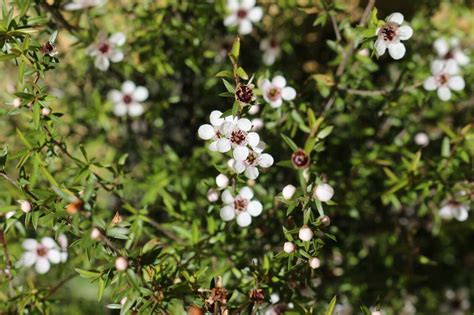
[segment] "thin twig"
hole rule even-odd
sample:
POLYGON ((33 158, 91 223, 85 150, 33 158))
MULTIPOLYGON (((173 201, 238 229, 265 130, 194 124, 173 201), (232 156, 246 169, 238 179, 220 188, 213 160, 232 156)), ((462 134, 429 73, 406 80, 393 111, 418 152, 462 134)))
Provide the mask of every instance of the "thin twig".
POLYGON ((331 23, 333 27, 336 37, 336 39, 339 43, 342 39, 342 37, 339 28, 337 24, 337 21, 334 15, 332 14, 328 14, 330 15, 331 23))
POLYGON ((2 244, 4 250, 7 269, 8 271, 5 273, 10 280, 11 278, 12 263, 11 261, 8 249, 8 245, 4 235, 4 233, 3 229, 0 229, 0 241, 2 244))
POLYGON ((49 288, 48 294, 43 298, 46 300, 52 295, 69 281, 79 275, 77 274, 79 273, 73 273, 75 274, 71 274, 64 279, 62 280, 50 289, 49 288))

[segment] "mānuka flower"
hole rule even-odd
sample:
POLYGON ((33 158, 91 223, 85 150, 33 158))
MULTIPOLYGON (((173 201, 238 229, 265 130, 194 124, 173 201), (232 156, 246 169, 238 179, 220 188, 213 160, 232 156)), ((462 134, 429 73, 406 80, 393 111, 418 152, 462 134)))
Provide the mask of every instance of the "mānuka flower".
POLYGON ((327 202, 332 199, 332 198, 334 194, 334 190, 330 185, 326 183, 322 183, 322 184, 316 186, 313 196, 322 202, 327 202))
POLYGON ((315 257, 309 259, 309 264, 312 269, 316 269, 319 268, 321 263, 319 259, 315 257))
POLYGON ((254 85, 252 84, 239 84, 236 89, 235 92, 235 99, 245 104, 252 104, 255 102, 256 98, 253 91, 254 85))
POLYGON ((262 303, 265 299, 265 295, 263 289, 258 288, 256 289, 252 289, 249 294, 249 297, 252 302, 257 303, 262 303))
POLYGON ((287 241, 289 242, 285 242, 283 248, 284 252, 285 252, 289 254, 294 252, 295 251, 295 247, 294 243, 287 241))
POLYGON ((306 225, 304 225, 304 226, 300 228, 298 235, 300 239, 300 240, 305 241, 310 241, 313 237, 314 234, 312 230, 306 225))
POLYGON ((303 149, 298 149, 292 154, 291 159, 291 161, 294 167, 298 169, 300 169, 308 167, 310 162, 310 158, 308 154, 307 155, 303 149))
POLYGON ((119 272, 124 271, 127 269, 128 265, 128 260, 123 257, 120 256, 116 258, 115 263, 115 267, 119 272))

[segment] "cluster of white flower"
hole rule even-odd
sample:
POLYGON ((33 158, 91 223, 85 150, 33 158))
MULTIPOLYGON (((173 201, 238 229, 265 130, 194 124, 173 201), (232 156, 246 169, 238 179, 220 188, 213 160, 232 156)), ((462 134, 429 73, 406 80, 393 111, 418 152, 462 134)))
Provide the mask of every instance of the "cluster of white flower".
POLYGON ((267 168, 271 166, 274 161, 271 155, 263 152, 264 145, 259 136, 256 132, 252 131, 252 123, 249 119, 243 118, 239 118, 232 116, 222 117, 222 112, 216 110, 210 113, 210 124, 205 124, 199 127, 198 132, 199 137, 204 140, 212 140, 209 146, 209 150, 224 153, 232 151, 232 158, 229 163, 237 174, 243 173, 250 179, 256 179, 259 174, 258 167, 267 168))
POLYGON ((447 220, 455 219, 460 222, 465 221, 468 219, 469 215, 469 207, 466 205, 456 202, 452 201, 447 203, 439 210, 439 214, 442 219, 447 220))
POLYGON ((240 189, 239 193, 235 196, 227 189, 223 191, 221 198, 225 206, 220 210, 220 214, 221 218, 225 221, 229 221, 235 218, 238 225, 244 227, 251 225, 252 217, 257 217, 262 213, 263 207, 261 203, 256 200, 251 200, 254 196, 253 190, 246 186, 240 189))
POLYGON ((68 242, 66 237, 63 233, 58 236, 58 244, 50 237, 43 237, 40 242, 34 239, 29 238, 24 240, 21 246, 26 250, 19 261, 19 265, 22 266, 30 267, 34 265, 37 273, 43 274, 49 271, 51 264, 55 264, 64 263, 67 259, 68 256, 67 251, 68 242))
POLYGON ((431 65, 431 69, 432 75, 425 80, 423 85, 426 90, 430 91, 437 90, 438 97, 445 102, 450 99, 452 95, 451 90, 460 91, 464 89, 465 85, 465 81, 460 74, 461 68, 469 63, 469 57, 461 50, 459 39, 453 37, 449 42, 442 38, 435 40, 433 45, 437 55, 438 59, 434 60, 431 65))
POLYGON ((108 0, 73 0, 72 2, 65 5, 64 9, 71 11, 86 9, 98 6, 104 5, 107 1, 108 0))

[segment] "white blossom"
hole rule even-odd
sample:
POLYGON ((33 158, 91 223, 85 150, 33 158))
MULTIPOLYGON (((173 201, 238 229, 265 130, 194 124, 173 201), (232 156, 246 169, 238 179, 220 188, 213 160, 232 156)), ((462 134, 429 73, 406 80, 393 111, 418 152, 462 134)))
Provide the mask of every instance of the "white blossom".
POLYGON ((213 110, 210 115, 210 124, 204 124, 199 127, 198 131, 198 135, 201 139, 206 140, 213 140, 209 146, 209 150, 214 151, 218 151, 217 144, 219 139, 223 137, 223 135, 220 130, 221 125, 225 122, 232 122, 236 120, 233 116, 228 116, 222 119, 222 112, 217 110, 213 110))
POLYGON ((444 314, 457 315, 463 315, 468 314, 471 306, 469 289, 465 287, 461 287, 456 290, 451 289, 445 290, 446 303, 442 303, 440 311, 444 314))
POLYGON ((295 247, 294 243, 290 242, 285 242, 283 248, 284 252, 288 253, 289 254, 295 251, 295 247))
POLYGON ((423 84, 424 88, 429 91, 437 90, 438 97, 442 100, 446 101, 450 99, 452 94, 450 90, 459 91, 464 89, 465 85, 465 81, 461 76, 457 74, 457 68, 456 64, 453 60, 443 61, 437 60, 432 63, 431 67, 432 75, 425 80, 423 84))
POLYGON ((293 196, 296 190, 296 187, 290 184, 284 187, 282 191, 282 195, 285 200, 290 200, 293 196))
POLYGON ((61 256, 59 248, 56 242, 52 238, 48 237, 43 237, 40 242, 39 242, 34 239, 25 239, 22 244, 22 247, 26 250, 23 254, 19 262, 20 265, 24 266, 29 267, 34 265, 37 273, 43 274, 49 271, 51 264, 57 264, 61 262, 61 256))
POLYGON ((427 146, 429 143, 430 142, 429 137, 426 133, 422 132, 420 132, 416 134, 414 139, 416 144, 422 146, 427 146))
POLYGON ((319 268, 321 263, 319 259, 315 257, 314 257, 310 259, 309 262, 310 267, 313 269, 319 268))
POLYGON ((65 5, 63 9, 71 11, 85 9, 93 7, 98 6, 104 5, 107 1, 108 0, 73 0, 73 1, 65 5))
POLYGON ((127 269, 128 265, 128 261, 123 257, 117 257, 115 261, 115 266, 118 272, 119 271, 125 271, 127 269))
POLYGON ((67 261, 68 255, 68 240, 65 234, 62 233, 58 235, 58 239, 57 240, 59 244, 60 248, 60 252, 61 262, 63 263, 67 261))
POLYGON ((251 121, 245 118, 241 118, 234 121, 226 121, 220 126, 219 131, 222 136, 217 142, 217 151, 224 153, 233 150, 233 158, 238 161, 244 161, 248 157, 250 150, 256 148, 260 141, 259 135, 255 132, 250 131, 252 127, 251 121))
POLYGON ((255 6, 257 0, 227 0, 227 10, 229 14, 224 20, 224 26, 238 26, 238 32, 243 35, 251 33, 253 29, 252 23, 258 22, 262 19, 263 11, 261 7, 255 6))
POLYGON ((32 206, 30 202, 26 200, 17 200, 20 206, 20 209, 25 213, 31 212, 32 206))
POLYGON ((273 157, 267 153, 261 153, 257 151, 250 150, 245 160, 241 161, 241 160, 234 159, 233 168, 235 172, 239 174, 244 173, 247 178, 252 179, 256 179, 259 175, 259 171, 257 167, 258 166, 262 168, 267 168, 273 165, 274 161, 273 157))
POLYGON ((406 25, 402 25, 404 20, 404 16, 400 13, 396 12, 388 16, 386 20, 386 24, 381 27, 377 28, 376 33, 377 39, 375 42, 375 48, 378 56, 382 56, 388 48, 389 54, 392 58, 396 60, 401 59, 405 55, 406 49, 404 45, 401 41, 408 40, 413 34, 413 30, 410 26, 406 25))
POLYGON ((86 54, 96 58, 94 63, 95 67, 102 71, 106 71, 110 67, 110 62, 114 62, 114 63, 122 61, 124 57, 124 55, 122 51, 119 47, 124 45, 126 38, 124 33, 119 32, 114 34, 107 38, 105 33, 99 33, 98 40, 87 48, 86 54))
POLYGON ((254 194, 251 188, 246 186, 241 188, 238 194, 234 197, 228 189, 223 192, 221 197, 224 204, 223 208, 220 210, 220 214, 221 218, 225 221, 229 221, 236 218, 237 224, 242 227, 250 226, 253 217, 257 217, 262 213, 263 207, 261 203, 256 200, 252 200, 254 194))
POLYGON ((314 235, 312 230, 307 226, 305 224, 299 231, 298 235, 300 239, 300 240, 304 241, 308 241, 312 239, 313 235, 314 235))
POLYGON ((223 188, 227 187, 229 182, 229 178, 225 175, 223 174, 219 174, 216 178, 215 180, 216 184, 219 188, 223 188))
POLYGON ((137 86, 131 81, 126 81, 122 84, 121 91, 117 90, 111 90, 108 94, 108 98, 114 105, 113 111, 116 116, 123 116, 128 115, 133 117, 142 115, 144 112, 144 107, 141 103, 147 99, 149 95, 148 89, 142 86, 137 86))
POLYGON ((260 43, 260 48, 263 52, 263 63, 268 66, 270 66, 274 64, 275 60, 279 57, 281 50, 279 45, 277 41, 273 38, 265 38, 267 39, 263 39, 260 43))
POLYGON ((252 126, 252 131, 257 131, 261 130, 264 126, 264 121, 260 118, 255 118, 251 120, 252 126))
POLYGON ((439 210, 439 214, 442 219, 448 220, 455 219, 462 222, 467 220, 469 216, 469 210, 468 206, 465 205, 457 202, 451 201, 446 204, 439 210))
POLYGON ((458 38, 451 38, 449 41, 443 38, 439 38, 432 44, 439 58, 446 61, 451 60, 455 61, 457 68, 468 65, 470 61, 470 59, 465 53, 460 46, 460 42, 458 38))
POLYGON ((314 197, 321 201, 322 202, 327 202, 332 199, 332 198, 334 194, 334 190, 329 184, 325 183, 318 185, 317 186, 314 193, 314 197))
POLYGON ((295 89, 286 85, 286 79, 282 76, 279 75, 274 77, 271 81, 267 79, 262 82, 262 91, 264 99, 269 103, 271 107, 276 108, 281 107, 283 100, 288 101, 295 99, 296 95, 295 89))
POLYGON ((219 192, 217 190, 210 188, 207 193, 207 198, 209 202, 216 202, 219 198, 219 192))

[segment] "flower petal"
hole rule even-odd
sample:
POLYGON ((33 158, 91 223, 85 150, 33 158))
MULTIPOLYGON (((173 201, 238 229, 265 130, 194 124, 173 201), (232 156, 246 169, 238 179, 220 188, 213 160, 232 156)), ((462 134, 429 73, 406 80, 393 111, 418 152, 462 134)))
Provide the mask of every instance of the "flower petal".
POLYGON ((398 12, 396 12, 391 14, 386 18, 387 22, 391 22, 396 23, 400 25, 402 24, 404 20, 404 16, 400 13, 398 12))
POLYGON ((217 110, 215 110, 211 112, 210 117, 210 121, 213 126, 219 126, 224 122, 224 118, 220 117, 222 116, 222 112, 217 110))
POLYGON ((458 64, 462 66, 466 66, 470 62, 470 58, 463 52, 460 50, 456 50, 454 53, 454 58, 458 64))
POLYGON ((260 140, 260 139, 259 135, 255 132, 249 132, 247 135, 247 140, 249 144, 251 147, 255 147, 259 144, 260 140))
POLYGON ((277 108, 281 107, 282 103, 282 99, 280 98, 275 101, 270 101, 270 106, 273 108, 277 108))
POLYGON ((249 199, 248 200, 252 199, 254 195, 253 191, 250 187, 246 186, 245 186, 241 188, 239 192, 239 196, 240 196, 245 199, 249 199))
POLYGON ((127 106, 121 102, 115 104, 114 107, 113 111, 115 115, 121 117, 126 115, 128 110, 127 106))
POLYGON ((246 169, 245 163, 242 161, 240 161, 234 160, 233 166, 232 166, 234 170, 237 174, 243 173, 246 169))
POLYGON ((198 130, 198 135, 201 139, 206 140, 208 140, 214 137, 216 133, 214 127, 208 124, 203 124, 205 125, 201 125, 198 130))
POLYGON ((265 153, 261 155, 259 161, 259 165, 264 168, 267 168, 273 165, 274 161, 273 157, 269 154, 267 153, 265 153))
POLYGON ((126 41, 126 37, 124 33, 120 32, 116 32, 118 33, 114 33, 109 39, 109 42, 113 44, 118 46, 122 46, 125 42, 126 41))
POLYGON ((238 225, 242 227, 246 227, 250 225, 252 220, 252 219, 249 213, 245 212, 241 212, 237 217, 237 219, 236 220, 238 225))
POLYGON ((217 140, 210 143, 208 149, 209 147, 209 150, 214 152, 218 151, 217 144, 218 141, 217 140))
POLYGON ((258 178, 259 174, 259 173, 258 169, 254 166, 249 166, 245 171, 245 176, 250 179, 254 180, 254 179, 258 178))
POLYGON ((228 16, 224 19, 224 25, 227 26, 233 26, 237 25, 237 21, 238 21, 237 15, 233 14, 232 14, 228 16))
POLYGON ((386 43, 384 40, 379 38, 375 42, 375 46, 376 52, 378 56, 382 56, 385 52, 387 48, 387 44, 386 43))
POLYGON ((406 49, 403 43, 390 43, 388 46, 389 53, 392 58, 396 60, 398 60, 402 58, 405 55, 406 49))
POLYGON ((449 88, 453 90, 458 91, 463 90, 465 86, 465 82, 464 79, 460 76, 454 76, 449 79, 448 84, 449 88))
POLYGON ((437 93, 440 99, 444 101, 446 101, 450 99, 451 97, 451 92, 449 88, 445 86, 441 86, 437 91, 437 93))
POLYGON ((239 161, 243 161, 247 158, 249 153, 249 149, 245 146, 237 146, 233 151, 233 156, 235 160, 239 161))
POLYGON ((261 7, 254 7, 248 12, 248 16, 247 14, 249 20, 255 23, 261 20, 263 16, 263 11, 261 7))
POLYGON ((251 130, 252 126, 252 124, 250 120, 246 118, 242 118, 238 120, 237 123, 238 128, 242 130, 247 132, 247 131, 251 130))
POLYGON ((272 80, 272 84, 277 87, 282 88, 284 88, 286 85, 286 80, 283 76, 279 75, 277 76, 275 76, 272 80))
POLYGON ((235 209, 230 206, 224 206, 220 211, 220 215, 221 219, 225 221, 229 221, 233 219, 234 219, 235 215, 235 209))
POLYGON ((221 196, 222 201, 226 204, 230 204, 233 203, 234 199, 231 193, 227 188, 226 190, 224 190, 221 196))
POLYGON ((134 91, 136 87, 135 83, 129 80, 123 82, 122 87, 122 92, 125 94, 133 94, 134 91))
POLYGON ((59 250, 55 249, 50 249, 49 251, 48 249, 47 257, 51 263, 56 264, 60 263, 61 261, 61 256, 59 250))
POLYGON ((49 249, 56 248, 58 247, 57 243, 50 237, 43 237, 41 240, 41 244, 47 248, 49 249))
POLYGON ((242 19, 244 20, 240 20, 239 25, 239 33, 243 35, 249 34, 252 32, 253 28, 251 21, 248 19, 242 19))
POLYGON ((99 55, 97 56, 96 57, 94 63, 95 67, 101 71, 105 71, 109 68, 110 64, 109 58, 99 55))
POLYGON ((142 104, 138 103, 133 103, 128 106, 128 114, 132 117, 134 117, 142 115, 144 112, 144 107, 142 104))
POLYGON ((38 243, 35 239, 27 238, 29 239, 25 239, 22 243, 22 247, 27 250, 30 251, 35 251, 37 247, 38 243))
POLYGON ((123 98, 123 94, 120 91, 116 90, 112 90, 108 92, 107 97, 108 99, 114 103, 116 103, 121 102, 123 98))
POLYGON ((26 252, 21 256, 20 263, 23 266, 29 267, 36 263, 37 257, 36 252, 31 251, 27 251, 29 252, 26 252))
POLYGON ((443 38, 440 38, 434 41, 433 46, 435 50, 439 57, 443 57, 448 53, 449 49, 449 45, 447 41, 443 38))
POLYGON ((148 98, 149 94, 148 90, 147 88, 142 86, 138 86, 132 94, 134 101, 138 102, 142 102, 146 100, 148 98))
POLYGON ((454 213, 454 215, 455 219, 461 222, 465 221, 468 219, 469 215, 467 209, 464 207, 458 207, 454 213))
POLYGON ((256 4, 256 0, 241 0, 240 3, 240 7, 244 9, 248 10, 252 9, 255 5, 256 4))
POLYGON ((286 87, 282 89, 282 98, 285 100, 290 101, 296 98, 296 92, 294 88, 290 87, 286 87))
POLYGON ((423 86, 426 89, 424 90, 432 91, 436 89, 437 87, 436 79, 432 76, 430 77, 429 77, 424 81, 423 86))
POLYGON ((251 201, 248 206, 247 209, 247 211, 250 215, 255 217, 260 215, 262 212, 263 208, 262 204, 258 201, 251 201))
POLYGON ((43 257, 39 257, 36 262, 35 267, 36 272, 40 274, 43 274, 49 271, 50 267, 50 263, 48 259, 43 257))
POLYGON ((413 29, 410 26, 406 25, 402 25, 398 30, 399 39, 402 40, 407 40, 412 37, 413 33, 413 29))
POLYGON ((231 143, 229 139, 223 138, 221 139, 219 139, 217 143, 217 150, 222 153, 228 152, 231 148, 231 143))

